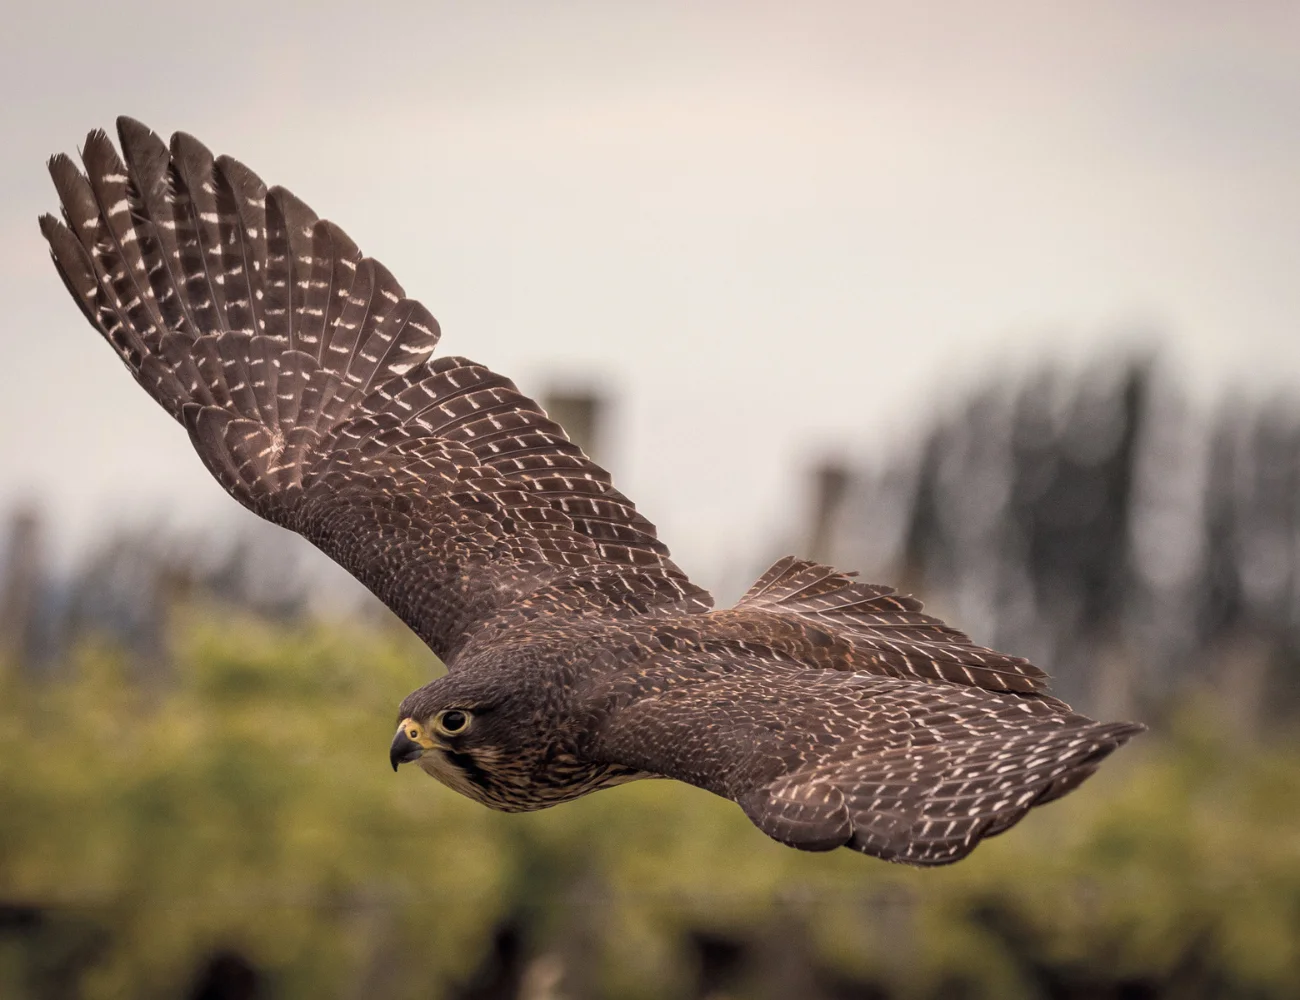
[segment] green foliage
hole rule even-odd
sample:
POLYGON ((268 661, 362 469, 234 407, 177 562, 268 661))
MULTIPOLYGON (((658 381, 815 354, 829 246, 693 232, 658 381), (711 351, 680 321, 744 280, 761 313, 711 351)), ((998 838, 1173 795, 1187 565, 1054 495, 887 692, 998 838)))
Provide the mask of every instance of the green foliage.
POLYGON ((185 990, 205 958, 221 947, 239 951, 268 974, 277 997, 348 997, 381 991, 387 1000, 443 994, 470 977, 489 950, 494 927, 511 918, 526 927, 528 951, 585 970, 587 990, 625 997, 683 996, 694 978, 687 933, 705 932, 801 950, 810 964, 844 979, 886 983, 906 996, 932 996, 959 982, 974 996, 1034 997, 1042 991, 1035 967, 1166 982, 1212 974, 1226 996, 1289 997, 1300 976, 1300 756, 1292 748, 1245 748, 1215 731, 1212 713, 1187 711, 1164 737, 1138 740, 1077 794, 1039 812, 956 867, 927 871, 896 868, 844 851, 809 856, 769 842, 729 803, 677 783, 644 781, 537 814, 494 814, 444 789, 411 767, 391 774, 386 756, 398 701, 432 674, 437 662, 406 632, 301 626, 279 629, 246 618, 196 616, 176 630, 172 687, 152 692, 125 682, 130 667, 114 649, 82 647, 62 682, 29 687, 9 678, 0 690, 0 903, 37 914, 30 926, 0 928, 0 995, 18 998, 62 991, 87 998, 173 996, 185 990))

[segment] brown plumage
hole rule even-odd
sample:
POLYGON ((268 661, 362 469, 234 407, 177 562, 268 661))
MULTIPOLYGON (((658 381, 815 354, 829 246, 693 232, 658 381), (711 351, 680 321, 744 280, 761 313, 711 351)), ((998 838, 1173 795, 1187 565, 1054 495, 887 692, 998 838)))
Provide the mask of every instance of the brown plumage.
POLYGON ((1141 726, 1093 722, 1044 693, 1044 674, 1025 660, 986 649, 921 611, 919 602, 807 561, 783 558, 732 609, 722 611, 676 567, 652 526, 546 414, 508 380, 462 357, 433 358, 439 326, 384 268, 295 197, 181 133, 168 146, 138 122, 118 120, 122 158, 101 130, 88 135, 80 169, 65 155, 49 162, 64 216, 40 221, 67 290, 146 390, 186 428, 200 457, 224 488, 250 510, 307 538, 357 576, 442 657, 450 672, 406 698, 390 753, 490 806, 515 811, 539 808, 647 775, 679 778, 733 799, 769 837, 811 851, 845 845, 886 859, 917 864, 951 863, 1040 804, 1070 791, 1141 726))

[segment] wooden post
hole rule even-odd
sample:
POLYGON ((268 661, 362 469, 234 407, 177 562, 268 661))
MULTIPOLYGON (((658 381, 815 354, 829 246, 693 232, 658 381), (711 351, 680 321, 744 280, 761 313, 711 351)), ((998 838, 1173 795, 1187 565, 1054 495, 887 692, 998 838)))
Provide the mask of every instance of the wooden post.
POLYGON ((853 478, 852 474, 846 465, 839 460, 827 459, 816 467, 812 474, 813 503, 807 551, 808 558, 820 562, 830 564, 835 561, 836 533, 853 478))
POLYGON ((42 561, 39 517, 33 508, 20 508, 11 515, 3 578, 0 588, 0 661, 13 665, 17 670, 28 671, 33 665, 38 652, 40 600, 42 585, 42 561))
POLYGON ((541 401, 544 408, 550 417, 562 426, 572 441, 577 444, 598 464, 602 464, 603 449, 606 444, 604 437, 607 400, 594 390, 553 389, 544 394, 541 401))

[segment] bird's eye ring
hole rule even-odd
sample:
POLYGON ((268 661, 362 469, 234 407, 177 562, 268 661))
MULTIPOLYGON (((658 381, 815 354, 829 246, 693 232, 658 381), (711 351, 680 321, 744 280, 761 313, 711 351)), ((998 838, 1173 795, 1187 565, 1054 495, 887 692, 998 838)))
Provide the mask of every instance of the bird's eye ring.
POLYGON ((470 713, 457 709, 445 710, 437 716, 435 723, 437 729, 446 735, 457 735, 462 733, 468 728, 470 721, 470 713))

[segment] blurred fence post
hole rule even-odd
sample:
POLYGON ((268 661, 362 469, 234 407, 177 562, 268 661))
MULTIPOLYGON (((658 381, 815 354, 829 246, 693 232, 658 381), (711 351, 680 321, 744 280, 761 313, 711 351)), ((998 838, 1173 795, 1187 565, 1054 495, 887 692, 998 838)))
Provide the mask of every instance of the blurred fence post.
POLYGON ((567 390, 551 389, 543 395, 541 402, 548 415, 563 427, 569 438, 597 463, 602 463, 607 409, 607 401, 598 393, 591 390, 567 390))
POLYGON ((806 886, 797 885, 777 895, 772 915, 755 958, 757 995, 767 1000, 783 1000, 795 997, 812 999, 819 996, 816 972, 816 958, 809 933, 809 911, 812 896, 806 886))
POLYGON ((545 963, 532 971, 530 992, 537 997, 555 996, 554 987, 559 986, 558 995, 573 1000, 593 1000, 602 995, 600 990, 603 934, 607 926, 606 917, 609 906, 609 888, 598 871, 590 867, 581 873, 567 891, 565 915, 553 953, 559 961, 558 983, 546 983, 558 977, 547 976, 545 963))
POLYGON ((1134 717, 1137 709, 1136 686, 1137 682, 1136 669, 1137 656, 1130 644, 1119 637, 1112 637, 1096 643, 1096 653, 1091 662, 1092 684, 1090 707, 1101 719, 1126 719, 1134 717))
POLYGON ((40 603, 43 571, 41 545, 41 527, 39 517, 34 509, 24 507, 13 512, 10 519, 2 586, 0 586, 0 659, 25 673, 33 667, 38 652, 40 603))
POLYGON ((1224 718, 1238 739, 1249 739, 1258 735, 1264 727, 1269 711, 1271 680, 1274 652, 1269 642, 1262 637, 1246 635, 1218 643, 1218 667, 1213 682, 1213 689, 1224 718))
POLYGON ((834 562, 836 557, 835 546, 837 530, 853 478, 847 466, 840 460, 825 460, 813 470, 811 477, 813 501, 809 534, 806 550, 808 557, 815 561, 830 564, 834 562))

